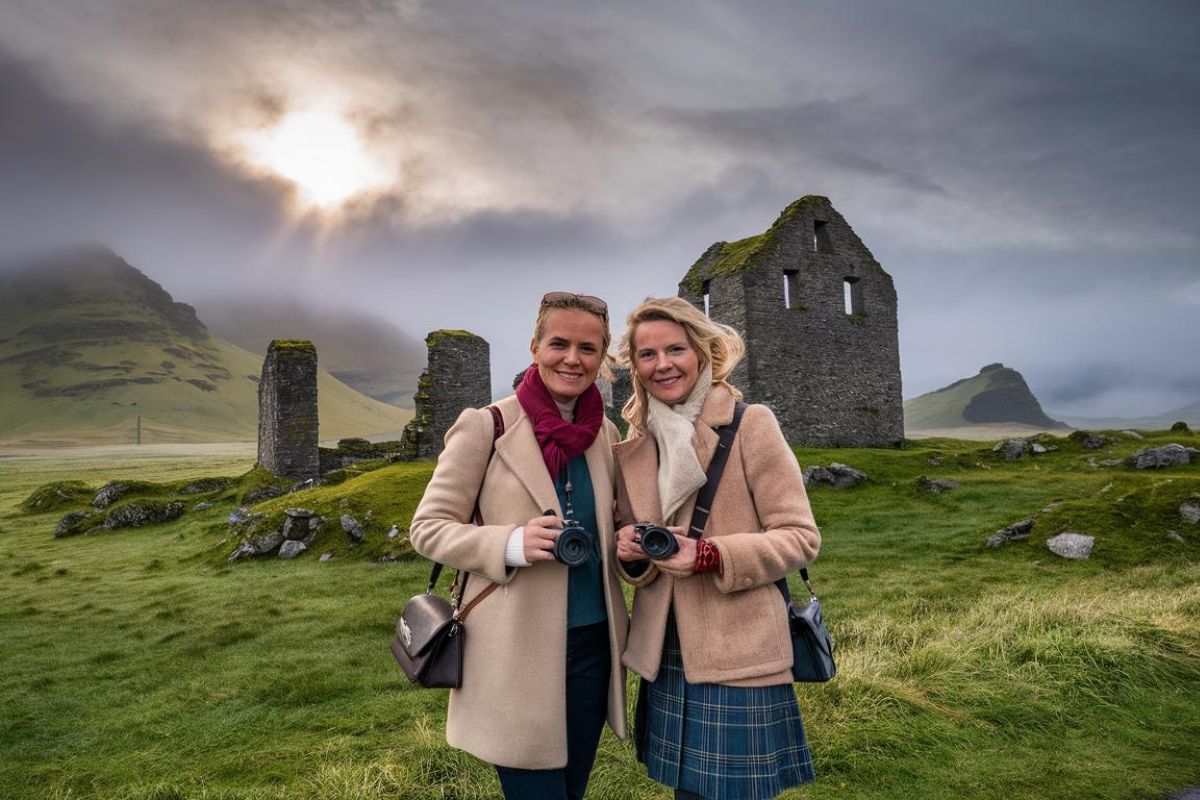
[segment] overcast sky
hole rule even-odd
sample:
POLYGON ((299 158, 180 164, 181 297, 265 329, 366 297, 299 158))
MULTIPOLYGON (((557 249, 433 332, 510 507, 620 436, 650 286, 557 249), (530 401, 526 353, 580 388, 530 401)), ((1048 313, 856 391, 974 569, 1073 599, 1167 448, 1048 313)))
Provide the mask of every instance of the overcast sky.
POLYGON ((467 327, 491 341, 497 393, 528 360, 527 344, 537 300, 549 288, 593 292, 608 299, 619 321, 642 296, 674 294, 680 276, 711 243, 761 233, 789 202, 807 193, 827 195, 897 282, 905 398, 936 389, 997 360, 1022 371, 1048 410, 1085 415, 1148 415, 1200 400, 1200 5, 1191 0, 1122 2, 795 2, 517 2, 262 0, 4 0, 0 16, 0 256, 82 241, 106 243, 181 300, 276 291, 369 310, 420 336, 434 327, 467 327), (314 210, 313 192, 284 175, 325 162, 322 156, 280 154, 274 134, 290 119, 338 120, 328 151, 354 150, 338 174, 359 186, 344 204, 314 210))

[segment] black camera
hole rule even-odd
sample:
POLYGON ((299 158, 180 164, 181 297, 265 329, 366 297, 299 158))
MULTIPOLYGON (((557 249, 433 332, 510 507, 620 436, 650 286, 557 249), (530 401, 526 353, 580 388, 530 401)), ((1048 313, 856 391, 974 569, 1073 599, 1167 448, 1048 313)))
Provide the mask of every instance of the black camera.
POLYGON ((591 552, 591 540, 587 532, 578 522, 571 520, 564 520, 563 527, 555 541, 553 551, 554 558, 559 562, 569 567, 579 566, 587 561, 591 552))
POLYGON ((639 542, 643 550, 651 560, 662 560, 667 559, 679 552, 679 544, 674 534, 664 527, 652 524, 642 523, 634 526, 639 536, 639 542))

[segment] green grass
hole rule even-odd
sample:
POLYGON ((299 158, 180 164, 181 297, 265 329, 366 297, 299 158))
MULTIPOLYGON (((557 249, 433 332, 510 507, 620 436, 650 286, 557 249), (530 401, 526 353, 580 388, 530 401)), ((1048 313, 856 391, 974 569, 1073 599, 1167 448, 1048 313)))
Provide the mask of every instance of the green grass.
MULTIPOLYGON (((911 443, 903 450, 798 450, 801 464, 847 463, 871 474, 868 485, 854 490, 813 489, 810 494, 825 540, 812 574, 838 645, 839 676, 830 684, 797 686, 820 780, 784 798, 1158 798, 1200 777, 1200 528, 1178 518, 1178 503, 1200 488, 1200 464, 1149 472, 1088 465, 1087 458, 1123 458, 1142 446, 1173 441, 1200 446, 1197 434, 1157 434, 1142 442, 1121 438, 1099 453, 1063 439, 1057 452, 1008 464, 982 444, 942 439, 911 443), (1066 528, 1096 535, 1096 554, 1087 562, 1067 562, 1048 553, 1044 540, 1066 528), (982 544, 998 527, 1037 514, 1032 539, 992 551, 982 544), (963 488, 937 497, 917 492, 912 479, 918 474, 956 479, 963 488), (1185 536, 1182 544, 1163 540, 1169 528, 1185 536)), ((374 510, 365 545, 320 564, 321 541, 294 562, 223 563, 224 520, 237 497, 169 524, 55 541, 50 532, 64 509, 29 514, 19 506, 39 485, 72 479, 92 488, 117 477, 169 483, 193 477, 244 474, 246 458, 65 461, 0 460, 0 798, 319 798, 479 798, 499 796, 491 769, 443 744, 445 692, 409 688, 386 651, 397 610, 428 576, 423 562, 371 563, 388 524, 407 524, 430 465, 397 465, 350 476, 345 482, 263 504, 262 511, 302 504, 335 515, 321 535, 344 540, 334 512, 374 510)), ((664 798, 670 794, 644 777, 627 746, 604 734, 589 798, 664 798)))

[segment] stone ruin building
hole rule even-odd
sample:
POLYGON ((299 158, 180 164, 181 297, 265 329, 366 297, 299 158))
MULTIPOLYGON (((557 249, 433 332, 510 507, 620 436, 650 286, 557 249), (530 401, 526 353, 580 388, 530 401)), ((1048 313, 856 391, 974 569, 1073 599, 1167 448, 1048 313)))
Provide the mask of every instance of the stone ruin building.
POLYGON ((312 342, 305 340, 275 340, 270 343, 264 362, 258 388, 259 411, 258 462, 273 475, 301 479, 315 478, 319 474, 317 380, 317 354, 312 342))
POLYGON ((679 284, 679 295, 718 321, 730 325, 743 334, 748 351, 730 379, 745 393, 747 402, 765 403, 776 413, 788 442, 795 445, 853 447, 898 447, 904 436, 896 294, 893 281, 827 198, 809 195, 790 204, 766 232, 739 241, 714 243, 695 263, 679 284))
POLYGON ((410 459, 434 458, 443 450, 445 434, 465 408, 486 406, 491 403, 490 350, 487 340, 463 330, 435 330, 426 337, 428 352, 427 368, 420 377, 415 400, 415 415, 403 431, 403 457, 410 459))

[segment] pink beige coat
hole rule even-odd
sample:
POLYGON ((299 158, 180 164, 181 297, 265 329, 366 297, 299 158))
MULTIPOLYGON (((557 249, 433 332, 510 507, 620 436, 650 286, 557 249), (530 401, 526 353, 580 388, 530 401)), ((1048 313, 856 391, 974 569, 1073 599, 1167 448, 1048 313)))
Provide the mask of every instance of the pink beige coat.
MULTIPOLYGON (((466 623, 463 687, 450 693, 447 727, 447 742, 492 764, 525 769, 561 768, 567 763, 565 681, 568 568, 554 561, 540 561, 529 567, 506 568, 505 551, 511 531, 550 508, 562 516, 556 492, 533 432, 532 423, 514 396, 496 403, 505 420, 505 433, 496 441, 495 454, 487 463, 493 435, 493 416, 485 409, 466 409, 446 435, 446 446, 411 523, 411 543, 420 555, 471 573, 464 602, 468 602, 493 581, 503 585, 471 611, 466 623), (477 494, 485 526, 469 523, 477 494)), ((585 455, 592 481, 605 575, 612 669, 608 701, 608 723, 619 738, 625 738, 625 673, 620 664, 629 619, 617 576, 612 514, 613 463, 611 450, 617 431, 608 420, 585 455)))
MULTIPOLYGON (((623 578, 636 587, 624 665, 652 681, 658 675, 668 613, 673 602, 685 673, 688 682, 757 686, 791 682, 792 653, 784 600, 772 582, 814 561, 821 541, 806 495, 801 470, 771 411, 763 405, 750 405, 745 412, 718 489, 704 535, 720 552, 721 571, 676 579, 652 566, 636 578, 617 566, 623 578)), ((663 523, 657 484, 657 445, 651 436, 641 436, 615 446, 618 477, 618 527, 634 522, 663 523)), ((712 388, 697 419, 693 441, 701 466, 707 469, 719 440, 712 427, 731 422, 735 400, 727 388, 712 388)), ((696 497, 686 502, 677 519, 684 528, 689 524, 696 497)))

